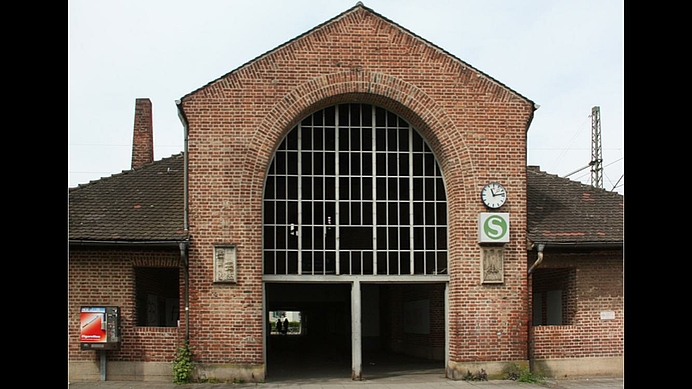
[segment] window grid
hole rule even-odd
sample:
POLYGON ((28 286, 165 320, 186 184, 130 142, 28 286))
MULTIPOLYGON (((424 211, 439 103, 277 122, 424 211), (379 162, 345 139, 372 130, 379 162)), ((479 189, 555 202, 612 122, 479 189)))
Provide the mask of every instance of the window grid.
POLYGON ((447 217, 446 196, 441 172, 432 152, 419 134, 402 118, 381 108, 365 104, 340 104, 316 112, 302 120, 283 140, 276 152, 267 176, 264 204, 264 274, 278 275, 287 274, 321 275, 334 274, 363 275, 447 274, 447 217))

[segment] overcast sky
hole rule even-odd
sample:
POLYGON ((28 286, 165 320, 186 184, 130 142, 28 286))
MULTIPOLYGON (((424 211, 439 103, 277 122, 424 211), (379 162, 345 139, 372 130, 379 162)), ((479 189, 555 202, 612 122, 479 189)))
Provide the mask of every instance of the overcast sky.
MULTIPOLYGON (((68 0, 68 188, 130 169, 135 98, 150 98, 153 106, 154 159, 158 160, 183 152, 183 127, 177 115, 176 100, 345 11, 356 5, 356 0, 194 0, 68 0)), ((528 165, 536 165, 546 172, 578 181, 591 185, 591 172, 586 167, 591 159, 591 113, 594 106, 600 107, 603 166, 603 188, 624 193, 624 0, 364 0, 365 6, 441 48, 540 105, 528 132, 528 165)))

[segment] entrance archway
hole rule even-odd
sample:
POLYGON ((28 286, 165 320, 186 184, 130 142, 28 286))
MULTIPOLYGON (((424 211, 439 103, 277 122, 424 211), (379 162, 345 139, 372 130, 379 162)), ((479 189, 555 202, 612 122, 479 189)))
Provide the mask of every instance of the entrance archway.
POLYGON ((263 208, 263 270, 265 285, 268 329, 271 325, 272 312, 300 312, 306 332, 279 337, 269 334, 267 345, 268 377, 280 362, 279 351, 289 354, 297 349, 312 350, 317 344, 337 351, 334 360, 347 360, 352 379, 360 379, 369 366, 377 366, 377 361, 365 361, 363 357, 385 352, 439 361, 442 370, 446 359, 446 290, 448 262, 447 210, 446 191, 441 171, 433 153, 421 135, 405 120, 392 112, 370 104, 352 103, 335 105, 316 111, 299 122, 284 138, 276 151, 266 178, 263 208), (397 302, 388 312, 382 296, 397 302), (332 292, 338 297, 336 308, 330 308, 332 292), (374 317, 381 318, 387 327, 369 321, 374 317), (434 317, 435 335, 430 334, 430 322, 434 317), (339 330, 332 334, 322 327, 339 330), (346 319, 348 326, 337 325, 346 319), (405 311, 416 312, 406 316, 405 311))

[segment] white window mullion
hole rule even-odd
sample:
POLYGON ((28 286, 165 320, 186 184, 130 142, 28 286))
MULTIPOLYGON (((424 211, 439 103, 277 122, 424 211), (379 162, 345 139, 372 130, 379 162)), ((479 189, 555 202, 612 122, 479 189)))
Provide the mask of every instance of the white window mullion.
POLYGON ((372 193, 371 197, 372 207, 373 239, 373 275, 377 275, 377 238, 378 240, 377 231, 377 192, 376 161, 377 157, 376 148, 376 111, 375 106, 371 106, 371 149, 372 159, 371 163, 372 167, 372 171, 371 175, 372 181, 372 193))
POLYGON ((340 166, 339 157, 339 132, 340 128, 339 123, 339 105, 336 105, 335 110, 335 267, 335 274, 340 276, 340 247, 339 243, 340 239, 340 231, 339 224, 340 226, 339 209, 339 173, 340 166))
POLYGON ((408 193, 409 201, 409 244, 410 266, 410 275, 414 274, 414 235, 414 206, 413 197, 414 193, 413 188, 413 174, 414 168, 413 159, 413 131, 411 127, 408 132, 409 156, 409 173, 408 177, 409 185, 409 195, 408 193))
POLYGON ((302 205, 301 201, 302 193, 302 126, 299 122, 298 128, 297 167, 298 194, 297 198, 298 204, 297 203, 298 220, 296 221, 297 229, 294 236, 298 239, 298 253, 297 257, 298 263, 298 267, 297 271, 298 275, 302 275, 302 241, 301 237, 302 215, 302 205))
MULTIPOLYGON (((303 130, 313 128, 300 122, 294 127, 294 131, 277 150, 276 163, 280 168, 270 174, 275 181, 273 193, 266 193, 265 211, 273 209, 274 218, 266 222, 267 231, 273 236, 264 236, 267 242, 273 241, 273 247, 264 249, 265 257, 273 256, 273 263, 266 262, 266 275, 366 275, 434 275, 439 272, 447 273, 449 238, 446 222, 440 222, 438 215, 447 215, 444 186, 436 159, 421 135, 401 118, 386 110, 382 110, 384 117, 379 116, 381 108, 359 104, 337 104, 331 108, 313 113, 314 119, 321 114, 325 123, 323 131, 329 126, 329 150, 325 149, 326 144, 315 144, 322 154, 320 179, 324 181, 317 190, 314 169, 319 169, 314 158, 317 152, 305 148, 306 158, 312 156, 312 173, 303 174, 303 164, 310 162, 303 159, 303 130), (350 192, 342 199, 340 195, 341 164, 343 160, 346 184, 353 189, 360 185, 360 197, 350 192), (371 131, 371 149, 355 148, 350 141, 358 134, 362 145, 365 128, 371 131), (361 116, 370 114, 371 124, 365 127, 364 122, 349 124, 350 108, 360 110, 361 116), (352 247, 352 251, 341 248, 341 224, 354 215, 351 223, 346 224, 347 230, 354 229, 359 234, 344 237, 344 247, 352 247), (303 203, 304 177, 312 181, 311 195, 316 201, 303 203), (361 169, 372 168, 371 175, 356 174, 348 168, 360 158, 361 169), (408 253, 410 271, 406 271, 401 261, 403 253, 408 253), (371 249, 360 240, 371 230, 371 249), (303 220, 304 210, 314 209, 312 218, 303 220), (361 166, 366 154, 372 157, 369 167, 361 166), (310 235, 302 239, 304 222, 310 230, 310 235), (368 194, 364 193, 366 180, 372 180, 368 194), (402 224, 403 212, 408 212, 409 222, 402 224), (400 191, 405 180, 408 184, 407 194, 400 191), (294 258, 297 262, 297 270, 288 265, 294 258), (400 166, 404 155, 408 157, 407 166, 400 166), (359 214, 351 215, 354 206, 359 206, 359 214), (443 242, 438 245, 438 237, 446 237, 447 245, 443 242), (340 110, 344 110, 345 122, 340 122, 340 110), (293 170, 295 165, 288 166, 289 160, 296 162, 298 171, 293 170), (310 262, 303 273, 303 260, 310 262), (408 168, 409 174, 405 176, 400 168, 408 168), (364 209, 368 202, 373 208, 368 212, 364 209), (423 191, 423 197, 418 201, 419 189, 423 191), (342 202, 347 215, 340 212, 342 202), (297 190, 296 198, 289 198, 288 193, 295 194, 297 190), (364 220, 372 217, 370 227, 364 220), (298 203, 296 209, 291 205, 296 199, 298 203), (286 218, 285 222, 277 223, 282 216, 286 218), (408 150, 404 150, 404 141, 408 142, 408 150), (379 192, 384 192, 384 197, 378 199, 379 192), (321 260, 314 255, 319 253, 323 254, 321 260), (357 265, 359 260, 361 271, 356 271, 357 265), (342 145, 341 130, 345 131, 342 145), (327 112, 331 113, 329 118, 323 118, 327 112), (368 265, 373 267, 371 271, 366 271, 368 265), (319 261, 324 263, 320 272, 319 261), (386 207, 379 209, 380 202, 386 207), (409 248, 403 249, 405 241, 409 248), (398 262, 391 260, 396 255, 398 262), (359 215, 361 222, 355 223, 359 215), (378 133, 378 119, 381 126, 378 133), (385 158, 378 158, 380 152, 385 158)), ((327 140, 325 131, 322 139, 327 140)))

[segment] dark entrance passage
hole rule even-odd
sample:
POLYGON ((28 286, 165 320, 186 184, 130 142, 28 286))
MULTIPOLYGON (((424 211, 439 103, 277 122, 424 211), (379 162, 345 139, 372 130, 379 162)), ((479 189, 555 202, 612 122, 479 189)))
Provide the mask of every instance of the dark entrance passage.
POLYGON ((445 322, 444 299, 445 284, 363 284, 362 289, 363 302, 362 307, 362 345, 363 377, 374 378, 407 375, 417 372, 429 373, 438 369, 440 375, 444 375, 445 341, 445 322))
POLYGON ((288 317, 291 324, 286 334, 271 332, 267 345, 267 381, 279 381, 304 377, 314 378, 325 377, 349 378, 351 370, 351 313, 350 304, 351 284, 285 284, 266 284, 267 306, 269 312, 268 319, 269 324, 275 327, 275 321, 288 317))
MULTIPOLYGON (((268 325, 271 329, 267 345, 267 382, 342 379, 351 377, 352 358, 351 309, 351 284, 266 283, 268 325), (291 324, 286 334, 277 332, 275 322, 288 317, 291 324)), ((436 374, 444 377, 445 325, 444 300, 445 284, 361 284, 361 353, 363 380, 374 379, 416 374, 436 374)))

